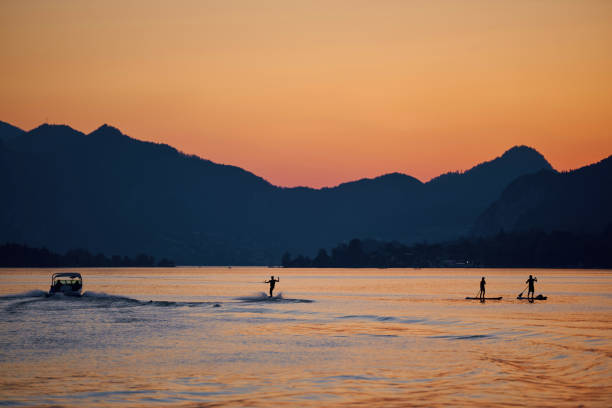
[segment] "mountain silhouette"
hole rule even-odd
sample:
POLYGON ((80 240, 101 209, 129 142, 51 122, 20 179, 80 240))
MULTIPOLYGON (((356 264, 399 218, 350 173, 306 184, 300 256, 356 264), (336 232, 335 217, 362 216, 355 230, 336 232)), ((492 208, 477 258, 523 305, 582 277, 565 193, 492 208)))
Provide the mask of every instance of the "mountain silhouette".
POLYGON ((18 137, 24 133, 26 133, 21 129, 5 122, 0 121, 0 144, 16 137, 18 137))
POLYGON ((513 232, 533 230, 548 231, 560 230, 581 233, 601 233, 612 221, 612 155, 600 162, 567 172, 561 173, 544 170, 537 173, 519 177, 506 188, 499 199, 494 202, 476 221, 473 231, 475 235, 493 235, 500 231, 513 232))
POLYGON ((524 146, 512 148, 501 156, 462 173, 448 173, 425 183, 404 174, 394 173, 320 189, 278 187, 245 170, 184 154, 167 145, 135 140, 106 124, 88 135, 66 126, 44 124, 28 132, 8 129, 0 147, 0 188, 5 199, 0 200, 0 242, 11 241, 62 252, 75 248, 132 256, 142 252, 174 260, 179 264, 278 264, 285 250, 313 255, 319 247, 328 247, 356 237, 396 240, 406 243, 451 239, 469 232, 477 218, 516 177, 544 170, 554 172, 548 162, 537 151, 524 146))

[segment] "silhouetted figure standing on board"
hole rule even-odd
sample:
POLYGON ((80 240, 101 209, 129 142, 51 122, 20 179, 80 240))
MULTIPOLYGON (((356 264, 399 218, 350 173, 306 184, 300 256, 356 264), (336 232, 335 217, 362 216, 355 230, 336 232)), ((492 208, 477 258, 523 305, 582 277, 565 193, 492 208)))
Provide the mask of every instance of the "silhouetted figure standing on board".
POLYGON ((280 281, 280 278, 276 279, 275 280, 274 276, 271 276, 270 280, 266 281, 264 281, 264 283, 268 283, 270 284, 269 293, 269 297, 273 297, 273 292, 275 285, 275 283, 280 281))
POLYGON ((486 284, 485 277, 482 277, 481 281, 480 282, 480 289, 479 296, 482 302, 483 301, 485 300, 485 286, 486 284))
POLYGON ((531 293, 531 297, 533 300, 535 291, 534 288, 534 282, 537 282, 537 278, 532 277, 532 275, 529 275, 529 277, 527 281, 526 282, 528 285, 528 293, 527 297, 529 298, 529 294, 531 293))

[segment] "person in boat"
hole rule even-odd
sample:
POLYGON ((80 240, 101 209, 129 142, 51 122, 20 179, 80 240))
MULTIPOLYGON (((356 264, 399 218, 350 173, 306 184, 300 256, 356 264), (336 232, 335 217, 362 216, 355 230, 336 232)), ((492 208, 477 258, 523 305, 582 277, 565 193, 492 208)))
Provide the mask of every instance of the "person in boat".
POLYGON ((531 276, 533 275, 529 275, 529 277, 527 281, 526 282, 528 285, 528 292, 527 296, 529 299, 529 294, 531 294, 531 299, 533 299, 535 290, 534 287, 534 282, 537 282, 537 278, 533 277, 531 276))
POLYGON ((486 284, 485 277, 482 277, 481 281, 480 282, 480 289, 479 296, 481 300, 484 300, 485 298, 485 286, 486 284))
POLYGON ((265 283, 269 283, 270 286, 269 291, 269 297, 273 297, 273 292, 275 285, 275 283, 280 281, 280 278, 276 279, 275 280, 274 276, 271 276, 270 280, 266 281, 263 282, 265 283))
POLYGON ((61 288, 63 284, 62 284, 61 280, 57 280, 55 283, 54 288, 56 291, 60 291, 61 288))

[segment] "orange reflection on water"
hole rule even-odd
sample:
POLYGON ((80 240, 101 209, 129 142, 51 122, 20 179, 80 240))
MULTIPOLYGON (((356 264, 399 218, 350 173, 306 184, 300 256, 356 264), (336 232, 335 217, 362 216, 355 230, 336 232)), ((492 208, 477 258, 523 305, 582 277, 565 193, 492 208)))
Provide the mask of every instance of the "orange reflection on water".
POLYGON ((51 270, 3 270, 0 274, 0 402, 7 405, 118 406, 392 406, 536 405, 553 406, 609 406, 612 396, 610 361, 612 354, 612 275, 611 271, 442 269, 402 270, 272 270, 265 268, 179 268, 171 269, 82 269, 86 294, 83 298, 45 298, 36 289, 46 289, 51 270), (516 300, 529 273, 539 277, 535 292, 549 295, 549 301, 532 303, 516 300), (487 294, 504 297, 502 301, 478 302, 463 299, 476 293, 481 275, 487 277, 487 294), (271 301, 263 294, 267 286, 262 282, 272 274, 281 278, 276 290, 283 295, 271 301))

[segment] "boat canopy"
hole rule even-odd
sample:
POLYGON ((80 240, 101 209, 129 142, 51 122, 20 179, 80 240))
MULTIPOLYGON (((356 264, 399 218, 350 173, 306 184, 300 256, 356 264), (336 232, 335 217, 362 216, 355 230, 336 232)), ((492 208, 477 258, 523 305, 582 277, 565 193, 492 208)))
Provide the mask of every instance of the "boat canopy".
POLYGON ((74 272, 70 273, 54 273, 52 276, 52 281, 59 278, 63 278, 78 279, 82 280, 81 274, 79 273, 74 272))

